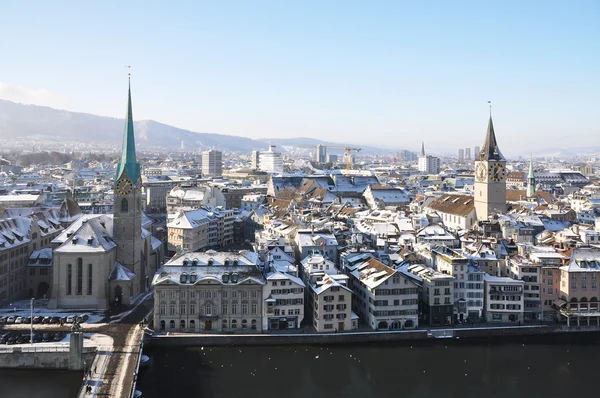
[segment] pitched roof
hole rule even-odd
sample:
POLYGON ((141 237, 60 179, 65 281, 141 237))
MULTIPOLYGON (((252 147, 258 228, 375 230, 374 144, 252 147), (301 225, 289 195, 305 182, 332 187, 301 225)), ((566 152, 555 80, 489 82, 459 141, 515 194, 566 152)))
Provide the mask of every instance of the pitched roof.
POLYGON ((440 212, 464 217, 470 214, 474 211, 474 198, 469 195, 461 195, 445 194, 431 202, 427 207, 432 210, 440 212))
POLYGON ((502 154, 499 149, 496 139, 492 119, 490 115, 487 129, 485 142, 476 160, 506 160, 502 154))

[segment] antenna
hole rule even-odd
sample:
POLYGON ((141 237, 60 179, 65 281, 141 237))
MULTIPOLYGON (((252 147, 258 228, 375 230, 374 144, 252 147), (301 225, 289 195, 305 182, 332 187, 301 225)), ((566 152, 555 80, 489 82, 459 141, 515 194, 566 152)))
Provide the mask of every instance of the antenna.
POLYGON ((126 68, 128 68, 128 77, 130 80, 131 76, 130 69, 132 67, 129 65, 125 65, 126 68))
POLYGON ((488 105, 489 103, 489 107, 490 119, 492 116, 492 106, 491 101, 487 101, 488 105))

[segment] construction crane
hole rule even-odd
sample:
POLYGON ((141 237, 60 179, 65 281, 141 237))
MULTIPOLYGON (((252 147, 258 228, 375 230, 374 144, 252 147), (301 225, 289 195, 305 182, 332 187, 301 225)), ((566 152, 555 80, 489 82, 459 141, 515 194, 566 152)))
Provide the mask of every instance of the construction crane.
MULTIPOLYGON (((339 150, 343 150, 345 153, 346 167, 346 171, 350 170, 352 165, 351 158, 351 152, 354 151, 358 152, 361 151, 361 148, 333 145, 296 145, 296 147, 301 148, 309 148, 314 149, 319 148, 339 150)), ((318 158, 314 160, 319 161, 318 158)))

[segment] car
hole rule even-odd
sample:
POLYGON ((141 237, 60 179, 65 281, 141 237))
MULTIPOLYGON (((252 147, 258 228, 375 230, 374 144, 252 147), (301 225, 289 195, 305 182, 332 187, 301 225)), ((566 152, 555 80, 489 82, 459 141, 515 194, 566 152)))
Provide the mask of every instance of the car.
POLYGON ((19 324, 23 323, 23 317, 20 316, 16 318, 14 323, 17 324, 19 324))
POLYGON ((51 317, 47 316, 43 318, 42 323, 43 324, 50 324, 51 322, 51 317))
POLYGON ((31 341, 31 339, 30 334, 21 334, 18 340, 18 344, 23 344, 30 343, 31 341))
POLYGON ((32 320, 31 316, 28 316, 23 319, 23 323, 30 324, 32 320))
POLYGON ((33 323, 35 324, 39 324, 42 323, 43 317, 39 316, 35 316, 33 319, 33 323))
POLYGON ((54 316, 52 317, 51 318, 50 323, 53 324, 58 324, 60 323, 60 319, 62 319, 58 316, 54 316))
POLYGON ((89 315, 85 314, 83 315, 82 315, 78 317, 78 321, 81 323, 85 322, 89 319, 89 315))
POLYGON ((75 316, 71 315, 72 316, 67 316, 66 321, 66 323, 70 323, 69 324, 74 322, 75 318, 75 316))
POLYGON ((6 317, 2 316, 0 316, 0 324, 2 324, 6 323, 6 317))
POLYGON ((15 344, 17 344, 19 337, 20 339, 20 334, 18 333, 14 333, 7 339, 6 344, 10 345, 15 344))
POLYGON ((54 334, 52 333, 44 333, 42 339, 42 341, 47 342, 52 341, 54 336, 54 334))
POLYGON ((54 341, 57 342, 61 341, 65 336, 65 334, 61 332, 57 332, 54 337, 54 341))
POLYGON ((34 336, 34 343, 37 342, 41 342, 43 339, 43 334, 41 333, 35 333, 34 336))
POLYGON ((0 336, 0 344, 6 344, 8 339, 9 339, 12 334, 14 334, 14 332, 7 332, 9 333, 4 333, 4 334, 0 336))
POLYGON ((61 320, 63 324, 66 323, 67 323, 67 317, 61 317, 61 320))
POLYGON ((15 319, 17 319, 13 316, 9 316, 6 321, 7 324, 13 324, 15 323, 15 319))

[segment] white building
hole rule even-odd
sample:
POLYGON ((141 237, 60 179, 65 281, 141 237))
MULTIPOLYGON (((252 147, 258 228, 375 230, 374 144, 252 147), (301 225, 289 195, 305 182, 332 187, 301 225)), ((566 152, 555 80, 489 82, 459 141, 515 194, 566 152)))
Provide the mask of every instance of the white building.
POLYGON ((270 330, 293 329, 299 328, 304 317, 304 303, 305 285, 303 281, 296 276, 282 272, 275 271, 267 273, 266 282, 263 289, 263 330, 270 330))
POLYGON ((283 172, 283 162, 282 153, 274 151, 275 145, 270 145, 268 151, 260 152, 259 159, 259 170, 274 173, 279 173, 283 172))
POLYGON ((208 176, 217 177, 222 176, 223 165, 222 158, 222 152, 215 150, 210 150, 202 152, 202 172, 203 176, 208 176))
POLYGON ((321 277, 314 277, 311 279, 309 292, 309 307, 313 312, 313 325, 317 332, 332 332, 356 329, 358 326, 358 318, 353 313, 351 309, 352 301, 352 291, 347 286, 348 275, 329 275, 327 274, 321 277))
POLYGON ((353 310, 367 324, 374 330, 395 330, 418 327, 419 299, 418 287, 412 279, 371 257, 366 261, 346 266, 346 271, 350 277, 349 285, 353 292, 353 310))
POLYGON ((424 145, 423 142, 421 153, 418 158, 418 171, 424 174, 440 174, 440 158, 425 154, 424 145))
POLYGON ((523 321, 524 309, 524 282, 507 277, 498 277, 485 274, 484 277, 485 288, 484 311, 484 317, 487 322, 519 322, 523 321))
POLYGON ((209 207, 190 211, 179 211, 167 225, 168 233, 168 249, 170 252, 183 250, 188 251, 200 251, 209 248, 214 248, 226 246, 233 243, 234 225, 234 214, 233 210, 211 208, 209 207))

